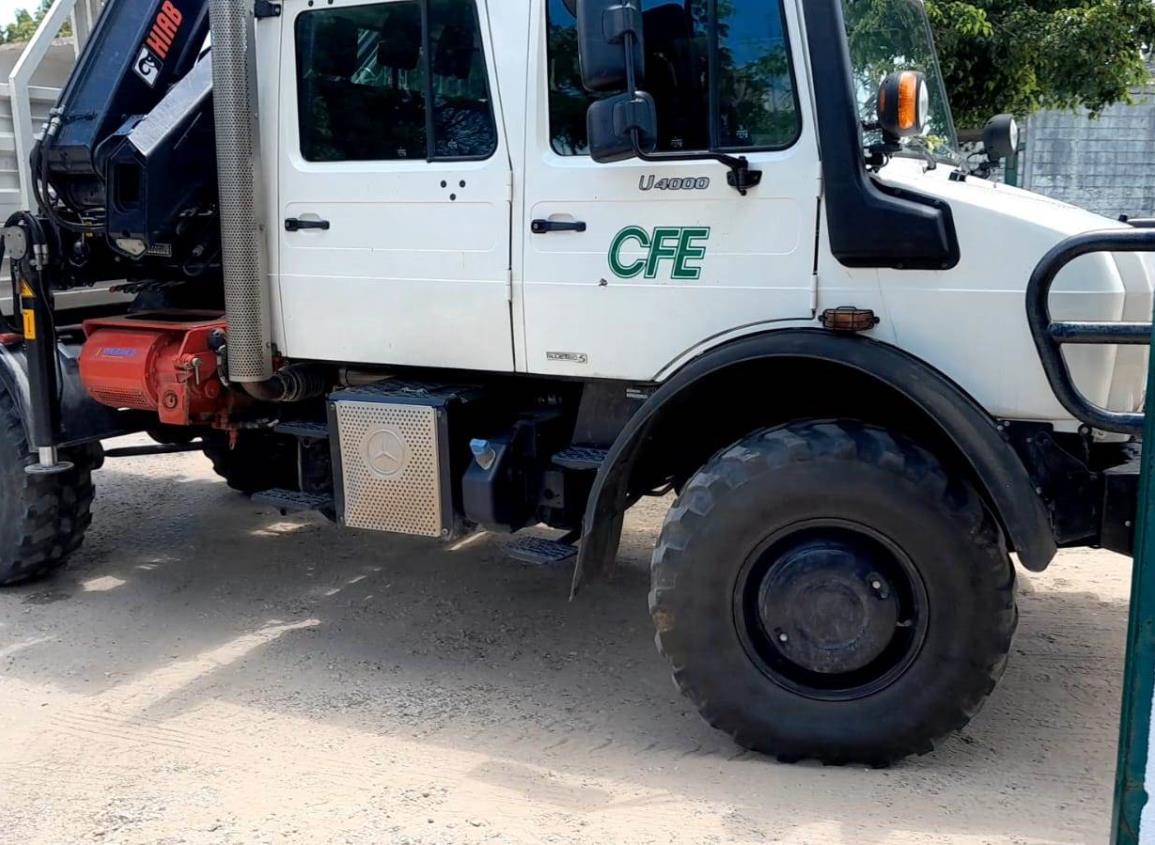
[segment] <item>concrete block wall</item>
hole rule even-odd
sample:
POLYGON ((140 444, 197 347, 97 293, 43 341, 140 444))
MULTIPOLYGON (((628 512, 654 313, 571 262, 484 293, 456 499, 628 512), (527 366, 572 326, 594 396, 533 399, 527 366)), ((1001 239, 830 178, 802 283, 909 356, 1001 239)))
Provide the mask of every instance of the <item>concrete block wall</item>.
POLYGON ((1135 103, 1110 106, 1096 120, 1083 113, 1049 111, 1035 114, 1028 121, 1025 136, 1025 150, 1020 156, 1020 183, 1023 187, 1088 209, 1113 218, 1121 215, 1155 217, 1155 88, 1135 93, 1135 103))

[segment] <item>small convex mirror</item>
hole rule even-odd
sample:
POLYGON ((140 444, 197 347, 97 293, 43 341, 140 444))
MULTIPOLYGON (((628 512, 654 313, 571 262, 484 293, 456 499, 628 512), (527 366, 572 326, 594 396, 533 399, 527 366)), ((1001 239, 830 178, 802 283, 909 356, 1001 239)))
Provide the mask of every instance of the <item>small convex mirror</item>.
POLYGON ((639 0, 576 0, 575 14, 577 24, 580 70, 584 87, 593 93, 614 92, 642 87, 644 78, 643 19, 639 0), (634 79, 630 79, 625 43, 631 40, 633 44, 633 61, 634 79))
POLYGON ((628 92, 594 102, 587 111, 587 134, 591 158, 598 163, 609 163, 634 158, 639 148, 645 153, 651 153, 656 146, 657 132, 657 120, 655 100, 646 92, 628 92), (634 130, 637 130, 637 145, 634 140, 634 130))

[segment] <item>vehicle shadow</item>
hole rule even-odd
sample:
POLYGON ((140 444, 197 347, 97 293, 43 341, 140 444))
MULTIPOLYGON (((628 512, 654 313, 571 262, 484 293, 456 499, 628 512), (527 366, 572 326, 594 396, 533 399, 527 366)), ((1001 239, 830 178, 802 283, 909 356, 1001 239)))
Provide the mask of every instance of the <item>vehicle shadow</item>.
POLYGON ((881 771, 782 765, 743 750, 705 724, 672 686, 664 660, 655 652, 646 606, 648 551, 667 502, 645 502, 629 520, 616 575, 569 601, 570 568, 525 567, 504 558, 502 537, 481 534, 453 544, 342 531, 318 517, 282 515, 238 499, 223 484, 183 472, 191 457, 172 461, 172 476, 148 478, 115 465, 101 472, 93 533, 68 570, 59 579, 0 592, 0 672, 91 700, 133 722, 154 727, 188 716, 211 700, 414 744, 435 760, 441 748, 486 755, 465 776, 577 817, 630 804, 660 816, 664 805, 689 800, 731 808, 722 816, 735 838, 773 838, 798 830, 834 831, 855 842, 888 842, 894 831, 920 831, 926 822, 905 812, 910 799, 929 802, 936 837, 953 833, 1059 842, 1085 841, 1089 832, 1065 826, 1063 804, 1019 791, 1046 772, 1066 801, 1109 806, 1126 605, 1091 593, 1037 588, 1022 591, 1020 631, 1005 679, 973 723, 933 753, 881 771), (974 813, 960 813, 955 795, 978 790, 992 797, 976 830, 974 813), (847 804, 874 808, 845 818, 847 804))

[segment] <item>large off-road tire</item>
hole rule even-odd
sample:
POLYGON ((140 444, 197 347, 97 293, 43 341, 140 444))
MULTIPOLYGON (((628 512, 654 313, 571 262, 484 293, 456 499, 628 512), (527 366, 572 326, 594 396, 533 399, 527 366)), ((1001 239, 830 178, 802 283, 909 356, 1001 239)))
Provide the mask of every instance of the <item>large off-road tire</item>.
POLYGON ((48 475, 29 475, 24 468, 35 461, 29 451, 17 406, 7 390, 0 386, 0 586, 8 586, 44 577, 63 567, 71 554, 80 547, 91 521, 91 506, 95 492, 90 472, 99 466, 102 454, 98 445, 70 450, 61 454, 61 458, 72 463, 74 468, 64 473, 48 475))
POLYGON ((1001 532, 972 486, 911 440, 865 424, 838 421, 797 423, 758 432, 719 453, 687 483, 665 521, 653 558, 650 604, 659 649, 672 663, 675 681, 708 721, 744 746, 789 761, 811 758, 830 764, 887 765, 908 755, 930 752, 936 740, 968 723, 1002 674, 1017 620, 1013 572, 1001 532))
POLYGON ((294 437, 263 431, 245 430, 240 432, 235 447, 231 448, 228 434, 213 432, 204 438, 204 453, 211 461, 215 472, 224 479, 230 487, 247 495, 271 489, 298 489, 297 441, 294 437))

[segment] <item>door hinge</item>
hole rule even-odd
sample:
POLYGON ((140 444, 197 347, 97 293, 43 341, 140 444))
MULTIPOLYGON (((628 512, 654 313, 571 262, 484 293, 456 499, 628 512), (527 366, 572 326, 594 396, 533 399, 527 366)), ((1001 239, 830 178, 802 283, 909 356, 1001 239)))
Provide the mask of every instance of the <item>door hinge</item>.
POLYGON ((272 0, 255 0, 254 5, 254 18, 261 19, 272 17, 280 17, 282 9, 281 4, 272 0))
POLYGON ((508 302, 512 303, 513 275, 512 268, 506 270, 506 278, 507 300, 508 302))

